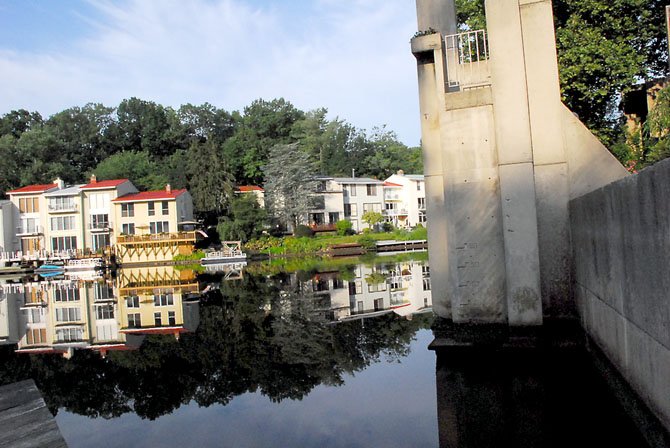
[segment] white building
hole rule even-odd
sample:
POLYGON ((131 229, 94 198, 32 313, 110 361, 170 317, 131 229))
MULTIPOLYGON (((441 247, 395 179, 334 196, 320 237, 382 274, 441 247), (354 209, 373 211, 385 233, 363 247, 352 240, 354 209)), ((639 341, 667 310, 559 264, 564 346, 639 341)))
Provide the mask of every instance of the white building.
POLYGON ((401 169, 398 173, 391 176, 384 181, 384 215, 387 222, 391 222, 397 227, 410 228, 420 224, 426 227, 426 208, 425 181, 423 175, 405 175, 401 169))
POLYGON ((361 220, 362 215, 368 211, 373 211, 382 213, 384 206, 384 201, 383 182, 375 179, 367 178, 333 178, 333 182, 339 184, 343 193, 343 210, 344 218, 352 222, 353 230, 360 231, 369 226, 361 220))

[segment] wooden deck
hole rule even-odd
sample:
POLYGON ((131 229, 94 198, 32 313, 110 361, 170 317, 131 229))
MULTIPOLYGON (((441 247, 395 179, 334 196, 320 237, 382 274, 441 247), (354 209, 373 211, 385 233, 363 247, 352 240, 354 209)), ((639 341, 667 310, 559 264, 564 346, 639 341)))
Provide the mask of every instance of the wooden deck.
POLYGON ((61 434, 55 420, 51 414, 33 380, 27 380, 0 387, 0 439, 0 447, 20 448, 25 447, 68 447, 61 434))

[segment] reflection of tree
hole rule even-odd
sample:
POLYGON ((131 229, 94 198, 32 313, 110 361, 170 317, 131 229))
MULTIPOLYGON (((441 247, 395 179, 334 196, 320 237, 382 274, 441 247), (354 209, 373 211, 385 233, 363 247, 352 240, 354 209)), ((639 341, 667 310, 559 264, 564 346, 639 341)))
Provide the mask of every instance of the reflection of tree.
POLYGON ((344 383, 343 375, 359 371, 384 356, 396 361, 407 354, 410 342, 418 328, 428 328, 428 318, 417 318, 411 321, 389 315, 331 325, 326 322, 313 293, 305 293, 300 281, 293 282, 286 276, 268 277, 247 275, 242 281, 222 282, 220 290, 209 293, 201 307, 200 325, 195 333, 182 335, 179 341, 170 336, 148 336, 138 351, 111 352, 106 359, 86 350, 77 351, 70 361, 57 356, 19 356, 8 350, 0 351, 0 384, 30 377, 35 379, 52 411, 62 408, 83 415, 109 418, 133 411, 143 418, 157 418, 193 400, 202 406, 227 403, 234 397, 243 393, 259 391, 274 401, 303 398, 318 384, 339 385, 344 383))

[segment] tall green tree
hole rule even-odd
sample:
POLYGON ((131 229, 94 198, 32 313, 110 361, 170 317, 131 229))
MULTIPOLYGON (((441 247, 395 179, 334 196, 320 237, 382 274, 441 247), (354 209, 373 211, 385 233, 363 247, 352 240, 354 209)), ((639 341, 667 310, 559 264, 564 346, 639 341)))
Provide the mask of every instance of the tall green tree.
POLYGON ((201 213, 210 212, 217 216, 221 216, 225 210, 233 194, 233 178, 220 146, 214 141, 208 139, 205 143, 194 142, 189 148, 186 158, 186 170, 188 174, 189 190, 193 198, 195 209, 201 213))
POLYGON ((316 183, 314 179, 316 168, 314 161, 295 144, 276 145, 270 150, 269 159, 264 167, 265 181, 266 204, 271 214, 283 223, 292 225, 294 229, 304 221, 309 210, 313 207, 314 199, 312 194, 316 189, 316 183))
POLYGON ((230 204, 228 216, 223 218, 217 227, 218 232, 221 240, 239 240, 243 242, 260 237, 267 223, 267 211, 259 205, 255 195, 251 194, 238 194, 233 197, 230 204))
POLYGON ((21 134, 42 124, 43 120, 42 116, 37 112, 30 112, 24 109, 20 109, 18 110, 14 110, 0 117, 0 136, 6 135, 10 135, 16 138, 20 138, 21 134))

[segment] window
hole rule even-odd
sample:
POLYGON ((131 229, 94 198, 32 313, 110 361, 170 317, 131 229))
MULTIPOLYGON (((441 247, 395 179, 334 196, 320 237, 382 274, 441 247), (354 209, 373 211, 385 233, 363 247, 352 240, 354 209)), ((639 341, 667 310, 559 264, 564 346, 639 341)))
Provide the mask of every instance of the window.
POLYGON ((53 217, 50 219, 51 227, 51 231, 75 230, 75 216, 61 216, 59 217, 53 217))
POLYGON ((387 211, 391 211, 396 210, 397 206, 397 204, 395 203, 385 203, 385 208, 387 211))
POLYGON ((172 326, 176 325, 176 315, 174 311, 169 311, 168 314, 168 324, 172 326))
POLYGON ((114 300, 115 298, 113 292, 113 288, 106 283, 102 282, 99 282, 94 284, 93 290, 94 294, 94 300, 98 301, 109 300, 114 300))
POLYGON ((54 289, 54 301, 59 302, 64 302, 79 301, 80 299, 79 288, 66 288, 68 287, 58 288, 58 287, 54 289))
POLYGON ((39 232, 39 220, 35 218, 22 218, 21 221, 21 233, 28 233, 30 234, 39 232))
POLYGON ((36 344, 41 344, 46 343, 46 329, 42 328, 43 329, 27 329, 26 336, 27 344, 31 345, 36 344))
POLYGON ((339 212, 329 212, 329 223, 333 224, 339 221, 339 212))
POLYGON ((421 191, 421 183, 419 182, 417 182, 417 191, 421 191))
POLYGON ((90 229, 104 229, 109 227, 109 214, 94 214, 90 216, 90 229))
POLYGON ((150 232, 151 234, 162 233, 168 233, 169 231, 169 222, 167 221, 159 221, 157 222, 150 222, 150 232))
POLYGON ((28 323, 40 323, 44 321, 44 308, 33 308, 24 310, 24 314, 26 317, 28 323))
POLYGON ((81 328, 61 328, 56 330, 56 338, 57 342, 70 342, 81 341, 83 338, 83 332, 81 328))
POLYGON ((370 196, 376 196, 377 194, 377 190, 376 185, 372 184, 368 184, 366 185, 367 189, 367 195, 370 196))
POLYGON ((35 197, 30 198, 19 198, 19 209, 21 213, 39 213, 39 198, 35 197))
POLYGON ((430 270, 429 266, 425 265, 423 265, 422 268, 422 276, 429 276, 430 274, 430 270))
POLYGON ((369 284, 368 285, 368 292, 379 292, 386 291, 386 283, 384 282, 379 282, 381 283, 369 284))
POLYGON ((418 204, 418 208, 421 209, 425 209, 426 207, 425 198, 418 198, 417 200, 418 204))
POLYGON ((424 278, 423 279, 423 290, 426 291, 431 290, 431 285, 430 278, 428 277, 424 278))
POLYGON ((140 313, 131 313, 133 314, 128 314, 128 327, 131 328, 140 328, 141 326, 141 317, 140 313))
POLYGON ((427 218, 425 213, 419 213, 419 223, 425 223, 427 222, 427 218))
POLYGON ((174 304, 173 298, 173 294, 158 294, 154 295, 154 305, 157 306, 170 306, 174 304))
POLYGON ((155 203, 153 202, 148 202, 148 215, 150 216, 154 216, 155 214, 155 203))
POLYGON ((132 203, 123 203, 125 204, 121 204, 121 211, 122 217, 134 217, 134 204, 132 203))
POLYGON ((126 224, 122 224, 122 233, 124 234, 131 235, 135 234, 135 227, 134 223, 124 223, 126 224))
POLYGON ((162 317, 160 312, 155 312, 154 315, 155 326, 161 326, 162 324, 162 317))
POLYGON ((395 278, 391 280, 390 284, 390 288, 393 289, 399 289, 402 287, 401 282, 399 278, 395 278))
POLYGON ((375 311, 379 311, 384 309, 383 303, 383 299, 381 298, 374 300, 374 309, 375 311))
POLYGON ((352 184, 348 186, 349 188, 349 192, 350 196, 356 196, 357 194, 356 189, 356 185, 354 184, 352 184))
POLYGON ((58 251, 73 250, 77 250, 77 241, 76 237, 72 236, 65 236, 63 237, 56 237, 52 238, 52 250, 56 252, 58 251))
POLYGON ((48 207, 50 211, 72 210, 76 208, 76 205, 73 197, 67 196, 61 196, 57 197, 49 198, 49 205, 48 207))
POLYGON ((110 197, 109 193, 91 193, 89 197, 89 206, 91 210, 109 210, 110 206, 110 197))
POLYGON ((97 234, 92 235, 92 250, 97 251, 107 247, 111 247, 110 241, 110 237, 108 233, 103 233, 97 234))
POLYGON ((344 282, 342 279, 336 278, 334 279, 333 280, 333 289, 343 289, 344 287, 344 282))
POLYGON ((77 306, 72 308, 56 308, 56 322, 76 322, 81 320, 81 310, 77 306))
POLYGON ((135 295, 133 296, 127 296, 126 299, 126 307, 129 308, 139 308, 139 296, 135 295))
POLYGON ((168 215, 169 213, 169 202, 167 201, 162 201, 162 214, 164 215, 168 215))
POLYGON ((344 204, 344 214, 345 218, 350 217, 351 215, 351 204, 344 204))
POLYGON ((114 317, 114 306, 112 305, 101 305, 95 307, 96 317, 98 320, 109 319, 113 319, 114 317))

